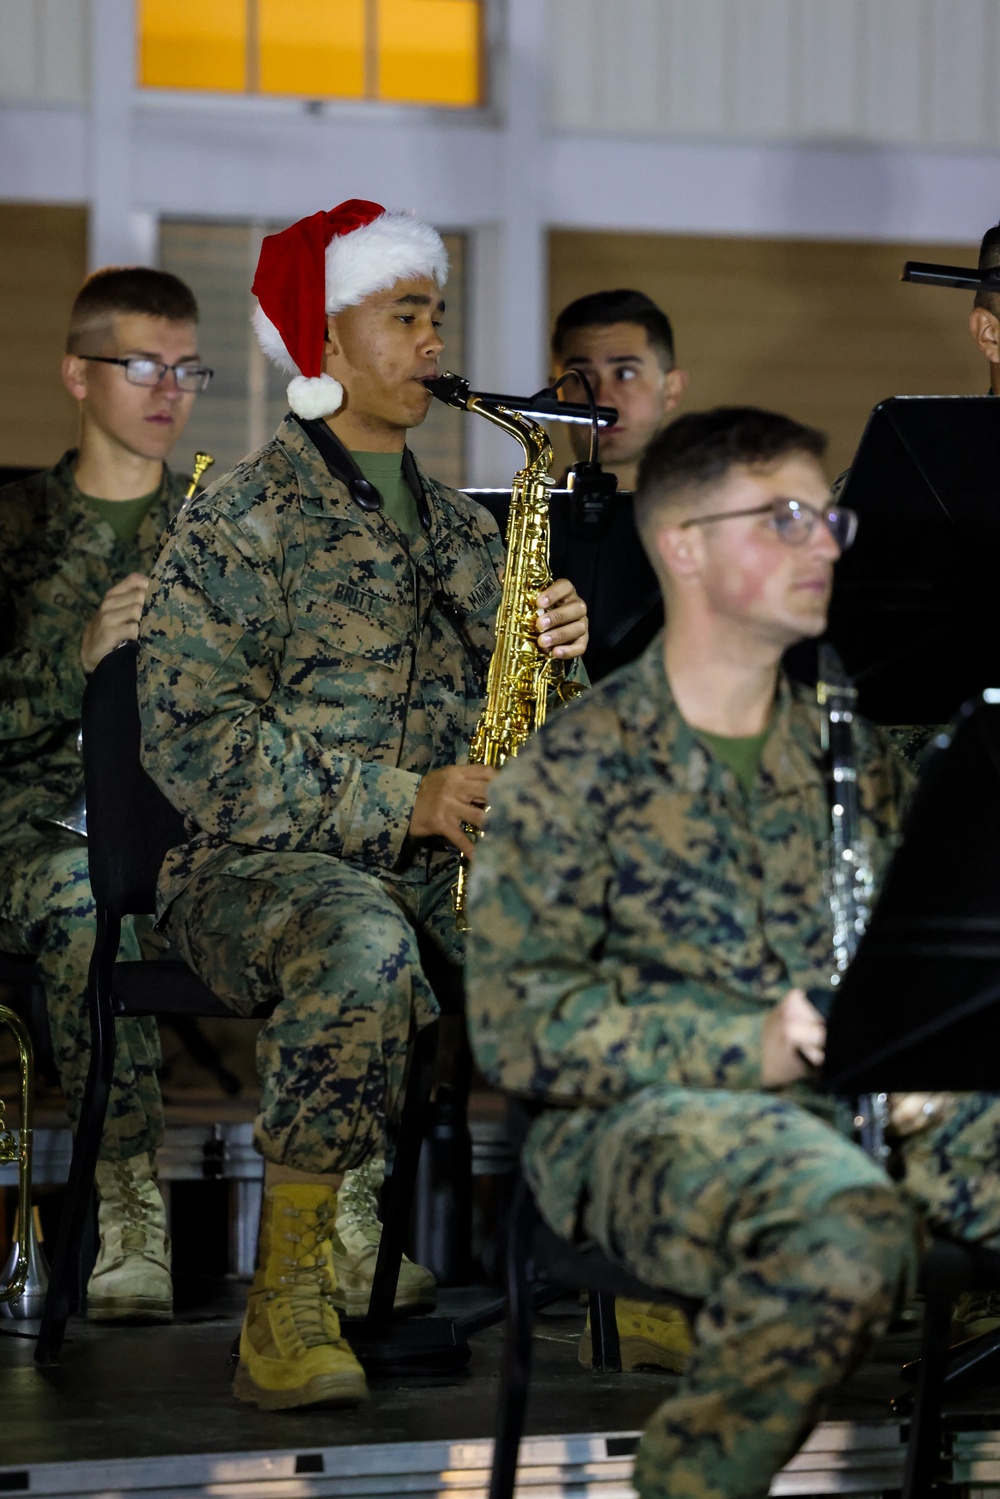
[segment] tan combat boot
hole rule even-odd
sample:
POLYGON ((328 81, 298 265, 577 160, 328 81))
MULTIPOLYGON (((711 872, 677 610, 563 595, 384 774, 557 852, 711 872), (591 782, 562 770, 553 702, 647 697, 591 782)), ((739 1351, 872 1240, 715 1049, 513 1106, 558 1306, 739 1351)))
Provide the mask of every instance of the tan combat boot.
MULTIPOLYGON (((647 1367, 658 1367, 675 1374, 683 1374, 692 1349, 692 1337, 687 1320, 678 1308, 663 1303, 640 1303, 616 1297, 616 1322, 619 1335, 622 1369, 627 1371, 647 1367)), ((592 1367, 592 1340, 589 1311, 580 1341, 578 1357, 581 1364, 588 1369, 592 1367)))
POLYGON ((169 1321, 172 1317, 172 1285, 170 1271, 170 1251, 164 1204, 149 1156, 144 1153, 123 1161, 97 1163, 95 1181, 98 1197, 99 1252, 87 1287, 87 1318, 93 1321, 123 1320, 149 1322, 169 1321))
MULTIPOLYGON (((333 1249, 333 1261, 338 1282, 333 1301, 346 1316, 363 1316, 367 1313, 381 1235, 381 1223, 378 1216, 378 1196, 384 1180, 385 1161, 374 1159, 359 1168, 345 1172, 338 1198, 333 1249)), ((436 1300, 436 1284, 433 1274, 427 1269, 412 1262, 404 1255, 401 1262, 394 1302, 396 1311, 432 1310, 436 1300)))
POLYGON ((250 1290, 240 1341, 240 1360, 232 1387, 236 1397, 270 1411, 317 1404, 358 1402, 368 1395, 364 1372, 342 1335, 333 1299, 336 1287, 330 1239, 337 1202, 336 1193, 321 1185, 284 1183, 264 1190, 258 1247, 258 1264, 250 1290))

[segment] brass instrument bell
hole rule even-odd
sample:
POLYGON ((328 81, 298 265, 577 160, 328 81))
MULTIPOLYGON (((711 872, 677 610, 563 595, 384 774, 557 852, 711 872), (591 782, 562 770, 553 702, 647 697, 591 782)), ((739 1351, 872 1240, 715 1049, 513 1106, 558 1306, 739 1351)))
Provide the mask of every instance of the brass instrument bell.
POLYGON ((41 1252, 31 1200, 31 1164, 32 1160, 34 1069, 30 1035, 22 1019, 10 1008, 0 1005, 0 1023, 12 1033, 17 1043, 21 1078, 21 1103, 20 1128, 15 1132, 6 1122, 3 1102, 0 1098, 0 1164, 16 1164, 18 1171, 18 1207, 16 1240, 0 1283, 0 1312, 15 1318, 40 1317, 47 1287, 48 1273, 41 1252), (26 1233, 19 1227, 25 1223, 28 1229, 26 1233))

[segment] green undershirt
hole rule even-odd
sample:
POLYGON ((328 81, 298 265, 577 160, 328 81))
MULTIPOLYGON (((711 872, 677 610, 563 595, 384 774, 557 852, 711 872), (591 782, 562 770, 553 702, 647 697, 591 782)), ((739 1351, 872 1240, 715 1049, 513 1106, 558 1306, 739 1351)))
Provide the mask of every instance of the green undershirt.
POLYGON ((160 485, 155 490, 146 495, 134 499, 119 501, 111 501, 87 495, 82 496, 86 502, 111 528, 120 542, 127 544, 133 540, 159 493, 160 485))
POLYGON ((421 529, 415 499, 402 471, 402 452, 395 453, 352 451, 351 455, 367 480, 378 490, 382 497, 384 514, 412 541, 417 540, 421 529))
POLYGON ((710 748, 714 754, 728 766, 745 792, 750 794, 757 778, 764 747, 770 731, 769 727, 761 733, 746 737, 728 737, 697 729, 698 735, 710 748))

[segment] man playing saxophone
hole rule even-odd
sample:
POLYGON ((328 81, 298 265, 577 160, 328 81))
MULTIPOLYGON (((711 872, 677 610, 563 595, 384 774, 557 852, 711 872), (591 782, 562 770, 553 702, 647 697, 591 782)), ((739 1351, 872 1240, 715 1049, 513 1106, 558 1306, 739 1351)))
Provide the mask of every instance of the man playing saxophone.
MULTIPOLYGON (((898 1101, 895 1124, 901 1186, 838 1129, 834 1105, 810 1083, 825 1048, 822 1008, 832 990, 834 927, 829 868, 831 818, 818 703, 780 670, 788 645, 823 633, 835 562, 853 536, 855 517, 831 504, 820 464, 822 435, 782 416, 744 407, 682 416, 654 440, 641 463, 636 522, 664 594, 666 627, 639 659, 597 685, 541 729, 490 788, 491 814, 470 878, 467 983, 471 1043, 490 1080, 551 1105, 533 1125, 523 1159, 542 1214, 560 1234, 592 1238, 647 1283, 703 1302, 681 1387, 651 1418, 639 1448, 634 1482, 641 1499, 765 1499, 772 1478, 804 1440, 826 1396, 885 1324, 913 1255, 914 1220, 979 1241, 1000 1235, 1000 1100, 982 1095, 898 1101)), ((879 732, 854 720, 860 828, 877 886, 891 850, 910 773, 879 732)))
MULTIPOLYGON (((199 831, 164 863, 160 892, 165 926, 200 976, 238 1012, 276 1005, 258 1040, 262 1101, 255 1134, 267 1164, 258 1264, 243 1329, 235 1395, 270 1409, 363 1397, 365 1376, 341 1334, 337 1312, 366 1309, 379 1238, 376 1202, 388 1127, 399 1100, 411 1027, 428 1023, 437 1008, 416 952, 418 931, 454 964, 461 956, 450 896, 459 853, 473 852, 466 826, 480 827, 493 769, 466 763, 491 655, 503 552, 492 517, 474 503, 425 476, 406 447, 406 432, 424 421, 431 398, 423 380, 438 373, 447 258, 438 233, 411 217, 356 199, 265 239, 254 287, 260 306, 255 320, 264 350, 292 374, 287 415, 274 438, 185 511, 157 565, 139 642, 145 765, 199 831)), ((539 599, 536 627, 541 648, 572 663, 587 645, 586 611, 570 583, 558 580, 539 599)), ((404 1261, 396 1306, 428 1305, 435 1293, 430 1272, 404 1261)))
MULTIPOLYGON (((86 994, 95 918, 85 842, 52 823, 83 797, 83 771, 77 741, 85 679, 102 657, 135 634, 160 535, 182 502, 187 481, 164 462, 183 432, 197 394, 212 376, 198 357, 196 299, 180 279, 150 267, 111 267, 89 277, 72 308, 61 375, 80 415, 79 444, 55 465, 0 490, 0 949, 33 955, 42 976, 54 1054, 70 1118, 77 1122, 90 1058, 86 994)), ((156 1021, 132 1017, 118 1023, 114 1074, 96 1178, 99 1201, 99 1255, 87 1289, 89 1317, 96 1320, 166 1320, 173 1312, 164 1206, 155 1179, 153 1156, 164 1130, 157 1070, 160 1054, 156 1021)), ((122 957, 140 957, 130 922, 123 933, 122 957)))

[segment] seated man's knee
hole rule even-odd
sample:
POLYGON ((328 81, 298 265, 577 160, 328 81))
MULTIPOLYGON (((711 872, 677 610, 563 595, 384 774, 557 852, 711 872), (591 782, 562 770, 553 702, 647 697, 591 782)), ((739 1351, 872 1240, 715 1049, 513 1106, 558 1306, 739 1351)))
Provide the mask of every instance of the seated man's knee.
POLYGON ((836 1194, 811 1221, 796 1230, 785 1248, 809 1257, 810 1274, 822 1284, 829 1299, 847 1301, 873 1318, 887 1316, 903 1287, 912 1280, 915 1258, 915 1227, 909 1206, 897 1188, 887 1179, 884 1185, 855 1186, 836 1194))

